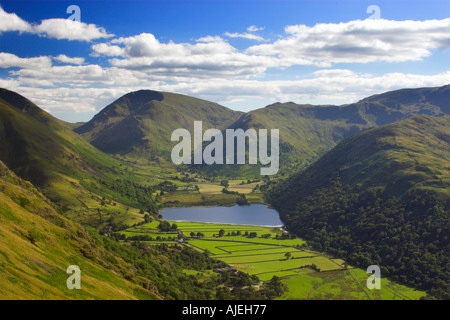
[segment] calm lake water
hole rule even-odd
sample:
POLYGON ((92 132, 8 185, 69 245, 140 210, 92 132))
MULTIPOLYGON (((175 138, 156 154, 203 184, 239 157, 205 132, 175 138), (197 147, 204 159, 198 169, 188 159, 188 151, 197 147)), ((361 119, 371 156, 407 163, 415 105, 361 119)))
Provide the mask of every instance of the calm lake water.
POLYGON ((279 217, 279 214, 276 210, 268 208, 268 206, 261 204, 254 204, 247 206, 240 206, 236 205, 231 207, 205 207, 183 208, 173 208, 163 209, 160 213, 165 220, 174 221, 185 221, 209 223, 219 223, 241 225, 268 226, 283 226, 283 224, 279 217))

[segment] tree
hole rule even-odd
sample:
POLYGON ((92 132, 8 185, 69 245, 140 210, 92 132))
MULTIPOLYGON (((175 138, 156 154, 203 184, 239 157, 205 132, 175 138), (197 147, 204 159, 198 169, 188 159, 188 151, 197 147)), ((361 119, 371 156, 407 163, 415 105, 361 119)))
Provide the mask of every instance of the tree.
POLYGON ((225 233, 225 230, 221 229, 219 232, 219 237, 223 237, 225 233))
POLYGON ((226 187, 224 188, 228 188, 229 184, 229 181, 227 180, 222 180, 220 183, 220 185, 226 187))
POLYGON ((284 256, 286 257, 286 260, 289 260, 291 257, 292 256, 290 252, 286 252, 284 256))

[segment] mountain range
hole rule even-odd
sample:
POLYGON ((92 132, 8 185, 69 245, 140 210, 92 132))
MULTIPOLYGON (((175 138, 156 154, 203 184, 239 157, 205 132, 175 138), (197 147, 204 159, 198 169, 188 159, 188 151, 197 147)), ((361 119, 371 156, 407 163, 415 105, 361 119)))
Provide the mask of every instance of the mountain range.
MULTIPOLYGON (((101 150, 108 153, 125 155, 143 160, 160 157, 168 162, 173 144, 170 140, 170 136, 174 129, 185 128, 192 132, 194 120, 203 121, 204 131, 208 128, 229 129, 280 129, 280 150, 281 174, 287 174, 295 170, 303 169, 323 155, 342 140, 366 128, 391 123, 418 114, 441 116, 450 113, 450 85, 436 88, 403 89, 372 96, 355 103, 340 106, 330 105, 303 105, 290 102, 286 103, 277 103, 246 113, 233 111, 217 104, 182 95, 144 90, 130 93, 120 98, 102 110, 90 121, 78 127, 74 130, 101 150)), ((210 166, 202 165, 200 170, 214 176, 220 175, 242 177, 259 175, 259 166, 210 166)))

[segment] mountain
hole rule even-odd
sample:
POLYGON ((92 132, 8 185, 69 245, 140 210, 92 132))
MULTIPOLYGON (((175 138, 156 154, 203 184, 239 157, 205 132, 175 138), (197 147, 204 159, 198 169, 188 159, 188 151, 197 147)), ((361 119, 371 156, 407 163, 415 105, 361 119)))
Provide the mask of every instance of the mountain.
POLYGON ((138 284, 129 280, 136 277, 134 267, 108 251, 93 239, 82 227, 59 214, 54 204, 41 193, 30 183, 19 178, 0 161, 0 236, 1 240, 0 253, 0 299, 162 299, 159 295, 144 288, 138 284), (71 265, 78 265, 81 270, 81 282, 82 290, 69 290, 66 285, 66 280, 72 274, 67 274, 66 270, 71 265))
POLYGON ((4 89, 0 89, 0 159, 12 170, 22 178, 28 180, 41 189, 47 196, 60 205, 79 204, 75 197, 83 187, 79 183, 84 178, 88 180, 102 178, 116 174, 114 167, 119 167, 119 162, 108 155, 98 150, 76 134, 61 121, 55 118, 24 97, 14 92, 4 89))
MULTIPOLYGON (((130 93, 120 98, 102 110, 90 121, 74 129, 103 152, 126 155, 135 159, 169 159, 171 150, 176 143, 170 141, 170 136, 174 129, 185 128, 192 132, 194 120, 202 120, 204 129, 210 128, 227 129, 280 129, 280 173, 285 176, 293 171, 305 168, 347 137, 369 127, 391 123, 418 114, 441 116, 450 113, 450 85, 437 88, 402 89, 368 97, 356 103, 339 106, 329 105, 303 105, 292 103, 276 103, 263 108, 246 113, 236 112, 211 102, 177 94, 144 90, 130 93)), ((204 165, 191 167, 214 176, 259 176, 259 165, 210 166, 204 165)))
POLYGON ((134 174, 128 165, 97 149, 73 131, 63 122, 55 118, 21 95, 5 89, 0 89, 0 160, 19 176, 29 181, 40 190, 63 211, 66 216, 80 223, 98 228, 103 228, 136 223, 142 221, 142 216, 137 213, 140 208, 150 212, 157 211, 157 206, 151 195, 151 190, 142 186, 145 178, 134 174), (139 193, 134 188, 140 188, 139 193))
POLYGON ((290 102, 286 103, 275 103, 264 108, 252 111, 242 116, 239 120, 232 124, 229 128, 241 128, 245 130, 249 128, 277 128, 280 132, 280 172, 288 174, 293 170, 304 169, 344 139, 364 129, 395 122, 417 114, 423 114, 435 116, 442 116, 450 113, 450 84, 442 87, 432 88, 406 89, 398 90, 376 95, 363 99, 356 103, 339 106, 329 105, 301 105, 290 102))
POLYGON ((182 128, 188 129, 192 134, 194 121, 203 121, 203 127, 223 129, 239 118, 244 113, 234 111, 212 102, 178 94, 145 90, 142 90, 126 94, 103 109, 90 121, 73 130, 81 135, 99 149, 109 153, 130 154, 143 158, 147 157, 155 158, 161 156, 166 159, 170 159, 170 153, 174 144, 171 140, 171 134, 175 129, 182 128))
POLYGON ((365 130, 346 139, 305 170, 295 174, 277 184, 268 194, 268 200, 280 213, 282 219, 288 227, 318 248, 340 256, 350 263, 363 267, 375 264, 381 267, 383 275, 388 275, 399 281, 426 290, 436 297, 450 298, 450 273, 448 269, 450 241, 450 116, 435 117, 423 115, 413 117, 391 124, 365 130))

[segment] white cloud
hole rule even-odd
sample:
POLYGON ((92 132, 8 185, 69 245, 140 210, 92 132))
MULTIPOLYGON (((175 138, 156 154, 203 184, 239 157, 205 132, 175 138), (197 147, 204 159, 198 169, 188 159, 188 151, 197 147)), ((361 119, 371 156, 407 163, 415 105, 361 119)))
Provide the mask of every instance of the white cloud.
POLYGON ((259 31, 264 30, 264 27, 258 27, 254 25, 250 26, 247 29, 248 32, 255 32, 259 31))
POLYGON ((104 43, 98 43, 100 44, 95 44, 91 46, 92 51, 93 51, 91 55, 95 57, 102 56, 122 56, 126 55, 124 49, 118 46, 104 43))
MULTIPOLYGON (((131 91, 146 89, 181 93, 216 102, 226 105, 238 100, 245 101, 256 99, 264 100, 268 103, 279 101, 293 101, 297 103, 304 103, 321 104, 325 103, 340 104, 349 103, 371 95, 401 88, 428 87, 441 86, 449 83, 450 71, 443 72, 435 75, 428 75, 397 73, 390 73, 383 75, 359 74, 350 70, 340 69, 332 69, 311 73, 307 78, 295 80, 277 80, 267 81, 239 79, 232 81, 225 79, 201 79, 172 83, 154 81, 148 78, 146 74, 137 74, 131 71, 114 68, 105 69, 93 66, 65 66, 52 68, 48 71, 39 73, 24 73, 17 79, 7 79, 0 81, 0 86, 17 91, 47 110, 51 112, 78 112, 97 111, 122 95, 131 91), (39 87, 35 85, 38 79, 42 79, 46 74, 49 81, 55 84, 57 80, 73 87, 39 87)), ((246 106, 250 110, 257 106, 246 106)))
POLYGON ((221 37, 215 36, 208 36, 197 39, 195 43, 175 43, 171 41, 167 43, 162 43, 152 34, 145 33, 135 36, 115 39, 107 44, 92 45, 93 56, 105 55, 118 57, 109 60, 110 65, 114 67, 145 72, 150 76, 164 81, 168 77, 173 77, 173 80, 202 78, 221 77, 246 77, 262 75, 268 67, 279 66, 276 58, 244 54, 240 52, 221 37))
POLYGON ((254 25, 247 27, 248 32, 240 33, 234 32, 236 33, 225 32, 224 35, 229 38, 240 38, 245 39, 258 41, 262 42, 263 41, 267 41, 267 40, 260 36, 253 33, 264 29, 264 27, 258 27, 254 25))
POLYGON ((337 77, 354 76, 357 74, 356 73, 350 70, 344 69, 323 69, 325 70, 321 70, 313 72, 312 75, 319 77, 337 77))
POLYGON ((32 30, 32 26, 27 22, 18 17, 15 13, 6 13, 0 5, 0 32, 15 31, 25 32, 29 32, 32 30))
POLYGON ((436 75, 428 75, 397 73, 390 73, 383 75, 359 74, 350 70, 332 69, 322 73, 312 73, 309 78, 296 80, 274 80, 270 81, 244 80, 227 81, 222 79, 196 81, 195 84, 189 83, 181 83, 170 85, 159 85, 160 90, 187 94, 227 105, 235 100, 262 99, 273 102, 282 101, 293 101, 297 103, 328 104, 343 104, 353 102, 374 94, 404 88, 431 87, 449 84, 450 70, 436 75))
POLYGON ((0 32, 14 31, 27 32, 51 38, 84 41, 89 41, 97 39, 108 38, 113 37, 113 34, 108 34, 104 28, 96 26, 95 24, 89 24, 82 22, 65 19, 50 19, 42 20, 41 23, 37 25, 33 25, 23 20, 14 13, 7 13, 0 6, 0 32))
POLYGON ((113 88, 66 88, 64 87, 48 89, 28 87, 18 87, 15 91, 23 95, 48 112, 91 112, 98 111, 119 97, 133 90, 141 89, 141 87, 131 88, 133 87, 113 88))
POLYGON ((258 35, 251 33, 234 33, 226 32, 223 34, 227 37, 232 38, 240 38, 252 40, 261 41, 266 41, 264 38, 258 35))
POLYGON ((69 57, 63 54, 61 54, 53 58, 60 62, 68 64, 80 65, 84 63, 85 59, 81 57, 69 57))
POLYGON ((52 86, 64 86, 85 87, 93 85, 98 86, 115 86, 126 85, 133 86, 145 82, 148 77, 144 74, 137 71, 133 71, 111 67, 105 68, 95 64, 89 64, 83 65, 84 58, 72 58, 62 54, 56 57, 43 56, 28 58, 22 58, 13 54, 0 52, 0 68, 15 68, 9 71, 11 78, 23 85, 35 87, 52 86), (73 65, 52 65, 52 59, 66 63, 73 65))
POLYGON ((8 53, 0 52, 0 68, 14 68, 33 69, 35 68, 40 69, 50 68, 51 64, 51 58, 44 56, 28 58, 21 58, 13 54, 8 53))
POLYGON ((42 21, 40 25, 39 25, 34 28, 35 32, 41 35, 51 38, 73 40, 86 41, 90 41, 95 39, 108 38, 112 37, 113 35, 106 32, 104 28, 97 26, 93 24, 87 24, 83 22, 76 21, 65 19, 48 19, 42 21))
POLYGON ((198 42, 204 42, 208 43, 211 42, 216 42, 223 41, 223 39, 221 37, 217 36, 212 36, 208 35, 200 38, 195 41, 198 42))
POLYGON ((286 36, 272 43, 256 45, 248 48, 246 52, 252 54, 277 56, 285 64, 302 64, 300 59, 319 65, 330 65, 336 63, 364 63, 381 61, 388 62, 416 61, 431 55, 431 49, 442 49, 450 47, 450 18, 440 20, 412 21, 394 21, 379 19, 358 20, 342 23, 325 23, 317 24, 312 27, 304 25, 294 25, 285 27, 286 36))

